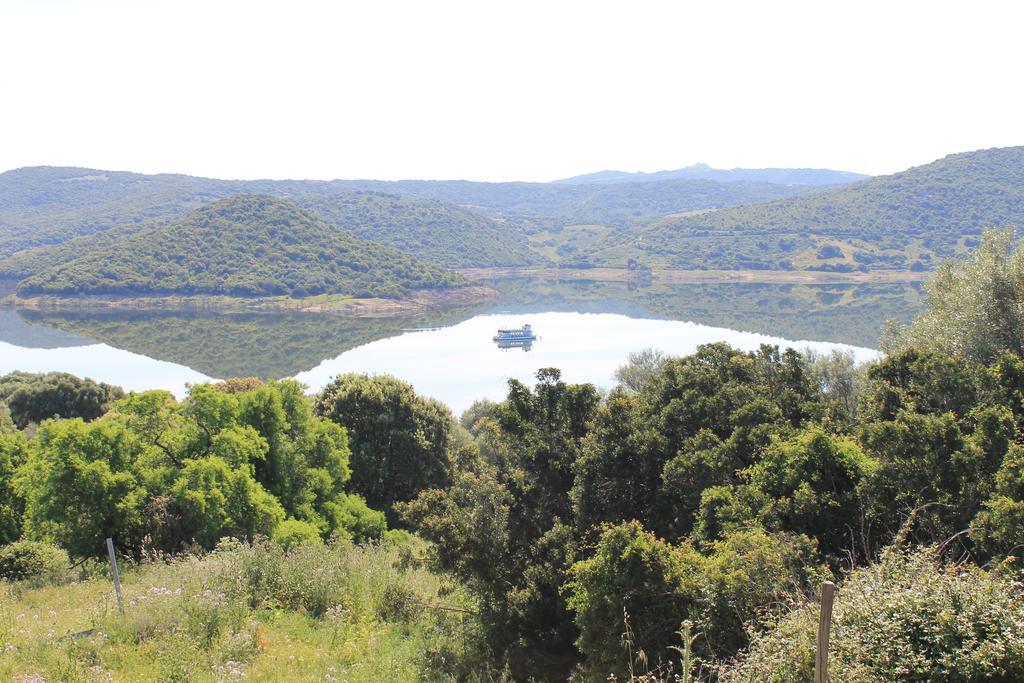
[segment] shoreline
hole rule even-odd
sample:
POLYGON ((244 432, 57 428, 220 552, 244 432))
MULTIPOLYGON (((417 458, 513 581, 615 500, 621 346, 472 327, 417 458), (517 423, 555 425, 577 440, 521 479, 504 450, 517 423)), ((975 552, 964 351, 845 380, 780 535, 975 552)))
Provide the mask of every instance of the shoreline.
POLYGON ((57 296, 53 295, 21 296, 14 294, 0 297, 0 306, 29 310, 145 310, 239 312, 294 312, 314 314, 336 314, 367 317, 397 315, 461 305, 486 302, 498 294, 495 289, 479 284, 472 284, 462 287, 433 290, 417 290, 400 299, 376 297, 359 298, 342 295, 320 295, 296 299, 284 295, 267 297, 236 297, 221 295, 160 296, 102 295, 57 296))
POLYGON ((258 297, 239 297, 223 295, 173 295, 155 296, 111 295, 46 295, 20 296, 15 292, 0 294, 0 306, 32 310, 149 310, 239 312, 297 312, 313 314, 335 314, 357 316, 389 316, 487 302, 499 294, 488 282, 501 279, 530 278, 549 281, 614 282, 649 284, 727 284, 731 283, 772 284, 855 284, 924 282, 932 276, 932 272, 882 271, 843 273, 817 271, 656 269, 649 271, 632 271, 625 268, 598 267, 585 269, 532 266, 526 267, 461 268, 457 271, 469 279, 471 284, 460 287, 412 291, 405 297, 394 299, 379 297, 356 298, 344 295, 328 294, 296 299, 285 295, 258 297))
POLYGON ((631 271, 625 268, 600 267, 590 268, 564 268, 537 266, 521 267, 501 267, 456 269, 459 273, 475 281, 522 277, 531 277, 552 280, 564 280, 609 282, 674 283, 678 284, 725 283, 807 284, 917 282, 924 282, 934 275, 933 271, 913 272, 907 271, 834 272, 799 270, 788 271, 776 270, 710 270, 654 269, 650 271, 631 271))

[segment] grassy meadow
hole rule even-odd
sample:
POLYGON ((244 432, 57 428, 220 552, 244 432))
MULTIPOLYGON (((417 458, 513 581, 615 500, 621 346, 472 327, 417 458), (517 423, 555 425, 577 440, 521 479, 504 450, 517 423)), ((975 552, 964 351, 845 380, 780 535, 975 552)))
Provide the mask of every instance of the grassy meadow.
POLYGON ((118 611, 112 583, 102 563, 77 568, 81 575, 67 584, 34 586, 31 582, 3 583, 0 587, 0 679, 19 681, 219 681, 238 680, 273 681, 389 681, 441 680, 472 675, 458 668, 475 641, 467 597, 421 566, 422 541, 406 539, 359 547, 347 543, 302 545, 287 552, 277 545, 224 543, 211 553, 167 559, 154 558, 122 568, 124 614, 118 611))

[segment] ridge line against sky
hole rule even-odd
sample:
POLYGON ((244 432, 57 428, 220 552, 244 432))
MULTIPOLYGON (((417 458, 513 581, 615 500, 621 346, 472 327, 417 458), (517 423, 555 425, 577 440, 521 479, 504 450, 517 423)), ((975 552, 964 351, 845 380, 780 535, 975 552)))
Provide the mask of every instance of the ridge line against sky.
POLYGON ((825 168, 877 175, 893 173, 961 151, 1023 144, 1024 93, 1016 86, 1023 7, 997 2, 778 2, 523 2, 503 5, 467 1, 336 3, 306 1, 135 2, 88 0, 0 0, 0 85, 6 101, 0 109, 0 169, 48 164, 220 178, 554 180, 608 169, 653 172, 704 162, 716 168, 825 168))

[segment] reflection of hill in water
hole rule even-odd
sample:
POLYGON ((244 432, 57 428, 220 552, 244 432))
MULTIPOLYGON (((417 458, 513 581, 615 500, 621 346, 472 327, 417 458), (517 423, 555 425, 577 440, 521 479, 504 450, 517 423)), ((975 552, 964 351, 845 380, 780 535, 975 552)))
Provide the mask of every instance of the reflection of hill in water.
POLYGON ((34 325, 27 322, 13 309, 0 309, 0 341, 28 348, 38 348, 49 349, 80 346, 96 343, 92 339, 69 333, 57 328, 43 325, 34 325))
POLYGON ((628 283, 550 282, 508 280, 490 284, 501 291, 501 296, 487 306, 486 312, 526 313, 548 311, 615 313, 636 317, 691 321, 706 325, 760 333, 796 340, 832 341, 873 348, 877 347, 882 328, 888 319, 908 321, 923 307, 924 296, 919 283, 906 283, 802 285, 749 283, 670 284, 655 283, 645 286, 628 283))
POLYGON ((127 310, 105 311, 38 311, 0 312, 0 340, 27 346, 50 348, 101 341, 119 348, 184 365, 214 377, 249 376, 276 378, 293 375, 358 346, 400 334, 403 329, 452 325, 478 314, 495 313, 529 314, 548 311, 565 312, 616 313, 634 317, 686 320, 708 325, 767 334, 797 340, 833 341, 875 348, 886 319, 909 320, 924 302, 918 284, 829 285, 787 285, 728 283, 690 285, 566 282, 527 280, 504 280, 487 283, 499 290, 499 297, 485 304, 399 317, 368 318, 327 314, 174 312, 127 310))
POLYGON ((376 318, 294 313, 262 313, 223 314, 202 312, 122 311, 26 311, 19 312, 29 321, 92 337, 118 348, 183 365, 213 377, 255 376, 265 378, 289 377, 352 348, 401 333, 401 329, 456 322, 470 316, 459 311, 440 313, 429 319, 419 316, 376 318))

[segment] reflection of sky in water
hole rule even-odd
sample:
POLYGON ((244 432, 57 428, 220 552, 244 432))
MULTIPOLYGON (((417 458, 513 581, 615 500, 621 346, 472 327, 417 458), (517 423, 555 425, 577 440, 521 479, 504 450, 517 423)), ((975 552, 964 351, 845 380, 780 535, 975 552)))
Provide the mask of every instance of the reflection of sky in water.
POLYGON ((543 367, 558 367, 567 382, 590 382, 606 388, 614 385, 613 374, 631 352, 652 346, 672 355, 690 354, 701 344, 724 340, 742 350, 752 350, 765 343, 828 351, 835 348, 853 351, 859 362, 877 357, 875 350, 825 342, 789 341, 776 337, 705 326, 689 322, 637 319, 611 314, 545 313, 539 314, 478 316, 454 326, 434 331, 412 332, 357 347, 296 376, 316 391, 341 372, 389 373, 411 383, 417 392, 443 400, 458 414, 478 398, 501 399, 505 393, 505 380, 511 377, 532 385, 534 372, 543 367), (517 327, 530 322, 539 338, 528 353, 520 349, 499 350, 491 339, 497 327, 517 327))
MULTIPOLYGON (((411 332, 359 346, 296 376, 313 390, 319 390, 337 374, 347 372, 388 373, 411 383, 418 392, 442 400, 458 414, 478 398, 502 399, 508 378, 515 378, 532 385, 534 373, 542 367, 558 367, 567 382, 591 382, 606 389, 614 384, 613 374, 631 352, 652 346, 672 355, 690 354, 702 343, 725 341, 743 350, 752 350, 765 343, 828 351, 834 348, 853 350, 859 362, 877 356, 877 352, 864 348, 824 342, 788 341, 780 338, 684 322, 633 318, 612 314, 545 313, 477 316, 454 326, 433 331, 411 332), (530 322, 540 338, 528 353, 520 349, 499 350, 491 338, 498 327, 517 327, 530 322)), ((16 370, 37 372, 63 371, 136 390, 163 388, 183 397, 186 384, 205 381, 210 378, 185 366, 155 359, 102 344, 46 349, 25 348, 0 341, 0 374, 16 370)))
POLYGON ((18 370, 32 372, 62 371, 123 387, 127 390, 166 389, 181 397, 185 395, 185 383, 197 383, 209 380, 207 376, 178 364, 152 359, 146 356, 100 344, 49 349, 27 348, 0 342, 0 374, 18 370))

